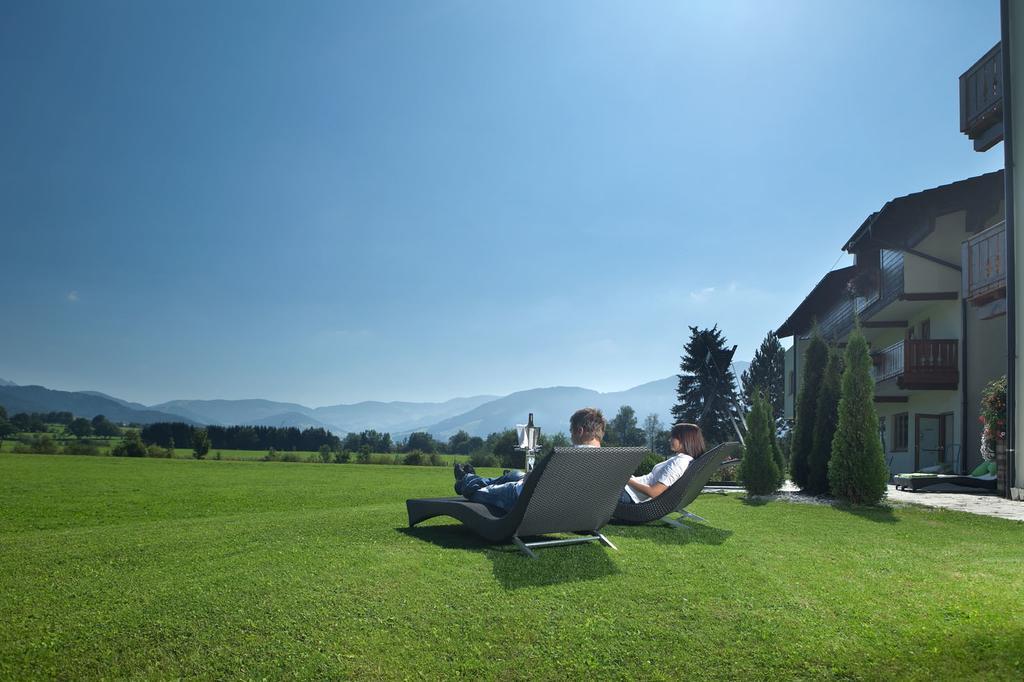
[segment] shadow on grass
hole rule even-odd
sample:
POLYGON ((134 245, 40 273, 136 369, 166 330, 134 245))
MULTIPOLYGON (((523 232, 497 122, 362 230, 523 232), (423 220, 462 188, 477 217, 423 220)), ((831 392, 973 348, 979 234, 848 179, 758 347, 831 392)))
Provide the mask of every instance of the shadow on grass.
POLYGON ((871 521, 879 523, 895 523, 899 522, 892 508, 887 506, 861 506, 842 503, 837 503, 832 506, 838 511, 844 512, 871 521))
POLYGON ((534 560, 524 555, 513 544, 503 545, 490 544, 462 525, 450 525, 407 528, 403 527, 395 529, 408 536, 448 549, 468 551, 485 554, 492 563, 495 576, 504 588, 508 590, 599 579, 617 573, 618 569, 609 553, 614 551, 596 542, 567 546, 535 549, 538 558, 534 560))
POLYGON ((744 495, 741 499, 742 504, 749 506, 753 506, 757 507, 766 505, 771 501, 771 498, 766 496, 756 496, 744 495))
POLYGON ((694 544, 721 545, 733 534, 733 530, 721 529, 705 524, 683 521, 685 528, 677 528, 658 522, 642 525, 614 525, 614 536, 611 541, 618 537, 626 537, 647 540, 657 544, 668 544, 683 545, 694 544))

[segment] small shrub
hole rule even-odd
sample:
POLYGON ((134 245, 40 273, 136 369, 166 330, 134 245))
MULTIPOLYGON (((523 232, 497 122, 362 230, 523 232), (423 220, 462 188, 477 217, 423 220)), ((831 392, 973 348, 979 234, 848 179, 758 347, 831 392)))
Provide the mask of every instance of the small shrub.
POLYGON ((319 449, 318 453, 320 460, 324 463, 329 463, 332 458, 332 453, 328 445, 324 444, 319 449))
POLYGON ((483 450, 478 450, 470 455, 469 462, 474 467, 484 468, 485 467, 496 468, 500 466, 500 461, 495 455, 483 450))
POLYGON ((277 450, 273 447, 271 447, 263 458, 263 461, 279 461, 279 456, 277 450))
POLYGON ((428 462, 430 466, 445 466, 446 464, 442 456, 438 452, 434 452, 429 454, 429 462, 428 462))
POLYGON ((197 429, 193 432, 192 439, 193 457, 200 460, 205 458, 210 449, 210 440, 206 429, 197 429))
POLYGON ((656 465, 662 462, 665 459, 654 453, 648 453, 634 471, 633 476, 642 476, 651 472, 656 465))
POLYGON ((69 443, 63 447, 63 454, 70 455, 96 456, 101 454, 99 449, 94 445, 90 443, 69 443))
POLYGON ((358 462, 361 464, 366 464, 370 463, 370 459, 371 451, 369 445, 364 445, 360 447, 358 458, 358 462))
POLYGON ((215 457, 216 460, 222 460, 222 455, 221 451, 217 451, 215 457))
POLYGON ((165 448, 155 444, 150 444, 146 446, 146 456, 153 458, 168 458, 173 457, 173 450, 169 448, 165 448))
POLYGON ((350 453, 346 451, 339 451, 334 454, 334 459, 335 463, 340 464, 345 464, 350 462, 350 453))
POLYGON ((142 441, 139 432, 134 430, 126 430, 121 443, 113 448, 110 453, 114 456, 129 457, 144 457, 148 455, 148 451, 146 446, 142 441))
POLYGON ((298 454, 293 451, 288 451, 281 457, 281 461, 286 462, 300 462, 301 460, 298 454))
POLYGON ((414 450, 406 454, 402 463, 408 465, 418 466, 423 464, 424 454, 418 450, 414 450))

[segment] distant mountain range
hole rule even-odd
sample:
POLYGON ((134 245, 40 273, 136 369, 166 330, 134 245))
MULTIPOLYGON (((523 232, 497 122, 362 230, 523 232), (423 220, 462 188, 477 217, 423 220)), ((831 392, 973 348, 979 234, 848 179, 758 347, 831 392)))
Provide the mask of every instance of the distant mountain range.
MULTIPOLYGON (((146 424, 161 421, 179 421, 199 425, 243 425, 305 428, 320 427, 341 435, 371 429, 391 433, 396 439, 415 431, 426 431, 442 440, 461 430, 480 437, 525 422, 528 413, 534 413, 535 422, 546 433, 568 432, 568 417, 577 409, 586 406, 599 407, 610 420, 623 404, 633 407, 640 422, 649 414, 657 414, 663 424, 671 423, 670 409, 676 399, 677 378, 672 376, 621 391, 603 393, 580 387, 549 387, 516 392, 506 396, 480 395, 433 403, 367 401, 358 403, 311 408, 298 404, 258 399, 236 400, 176 400, 150 406, 126 401, 95 391, 70 392, 48 389, 41 386, 20 386, 0 378, 0 403, 9 413, 67 411, 89 419, 101 413, 116 422, 146 424)), ((737 376, 750 365, 746 362, 735 362, 734 367, 737 376)))

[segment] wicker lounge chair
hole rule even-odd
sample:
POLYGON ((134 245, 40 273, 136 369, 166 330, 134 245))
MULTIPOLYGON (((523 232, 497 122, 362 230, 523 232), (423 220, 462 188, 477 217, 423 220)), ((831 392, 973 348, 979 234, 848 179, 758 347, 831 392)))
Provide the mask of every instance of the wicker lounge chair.
POLYGON ((472 502, 462 497, 407 500, 409 527, 436 516, 449 516, 460 521, 486 540, 493 542, 513 541, 528 557, 537 558, 532 548, 598 541, 614 549, 614 545, 599 531, 610 519, 625 483, 647 452, 645 448, 623 447, 593 448, 556 448, 539 462, 525 480, 523 490, 514 507, 505 514, 486 505, 472 502), (583 537, 526 542, 522 539, 552 533, 580 533, 583 537))
POLYGON ((678 528, 687 528, 681 522, 667 516, 676 511, 683 516, 698 521, 706 520, 685 510, 686 506, 693 502, 713 474, 727 457, 732 458, 739 452, 740 444, 735 441, 716 446, 691 463, 682 476, 658 497, 637 504, 621 503, 617 505, 613 516, 616 521, 628 524, 642 524, 657 520, 678 528))

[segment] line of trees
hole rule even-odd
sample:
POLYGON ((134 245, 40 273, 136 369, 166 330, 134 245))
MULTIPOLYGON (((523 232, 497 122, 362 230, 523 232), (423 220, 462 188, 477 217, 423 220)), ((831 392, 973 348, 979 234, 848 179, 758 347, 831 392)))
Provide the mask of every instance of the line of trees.
POLYGON ((9 417, 4 407, 0 405, 0 440, 16 433, 48 433, 51 425, 63 425, 67 432, 80 440, 91 436, 102 437, 116 437, 122 434, 121 428, 107 419, 104 415, 97 415, 91 420, 75 416, 70 412, 65 411, 42 413, 29 413, 21 412, 9 417))
POLYGON ((196 431, 205 430, 212 449, 239 450, 268 450, 272 448, 277 450, 316 451, 325 444, 333 451, 341 450, 342 441, 339 437, 320 427, 301 430, 295 427, 248 426, 209 426, 201 428, 178 422, 159 422, 143 426, 140 435, 143 442, 164 447, 191 447, 196 431))
POLYGON ((874 405, 874 382, 871 372, 871 361, 866 340, 858 326, 851 334, 844 351, 827 344, 816 328, 805 352, 803 379, 798 399, 791 460, 792 479, 804 492, 817 495, 827 493, 855 504, 877 504, 884 496, 889 476, 878 432, 878 417, 874 405))

